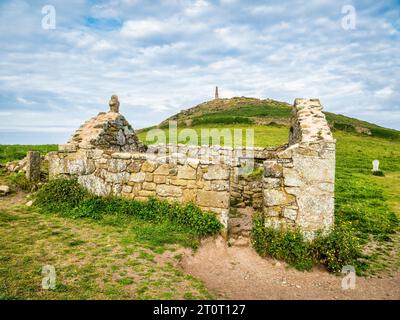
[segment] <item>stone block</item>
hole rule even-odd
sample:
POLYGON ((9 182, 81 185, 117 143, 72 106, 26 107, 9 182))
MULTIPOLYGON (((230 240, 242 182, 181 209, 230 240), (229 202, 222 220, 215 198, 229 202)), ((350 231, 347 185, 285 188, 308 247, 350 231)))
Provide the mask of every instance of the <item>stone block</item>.
POLYGON ((170 174, 170 169, 171 169, 169 164, 163 164, 159 166, 154 172, 155 175, 163 175, 165 176, 170 174))
POLYGON ((139 172, 137 173, 132 173, 130 176, 129 181, 138 183, 141 182, 145 181, 145 173, 143 172, 139 172))
POLYGON ((125 193, 131 193, 133 188, 132 187, 128 185, 124 185, 122 188, 122 192, 125 193))
POLYGON ((296 221, 297 215, 297 210, 295 209, 288 208, 284 208, 282 212, 283 217, 284 217, 290 220, 295 221, 296 221))
POLYGON ((167 177, 165 176, 158 175, 154 175, 153 178, 154 183, 159 184, 165 184, 166 182, 167 177))
POLYGON ((142 166, 141 170, 145 172, 150 172, 150 173, 154 172, 154 171, 157 167, 158 166, 157 163, 149 161, 145 161, 142 166))
POLYGON ((185 179, 192 180, 196 179, 196 169, 188 165, 183 165, 185 166, 179 166, 178 169, 178 175, 177 175, 179 179, 185 179))
POLYGON ((208 167, 208 171, 204 174, 203 178, 206 180, 222 180, 229 179, 230 170, 227 168, 223 167, 219 165, 212 165, 208 167))
POLYGON ((177 186, 167 185, 157 185, 156 190, 157 195, 164 197, 170 197, 170 196, 174 197, 178 197, 182 195, 182 190, 181 188, 177 186))
POLYGON ((36 182, 40 181, 40 165, 41 161, 40 152, 36 151, 29 151, 27 154, 26 172, 26 176, 27 180, 34 182, 36 182))
POLYGON ((282 165, 277 163, 278 162, 271 160, 269 160, 264 162, 264 175, 265 177, 278 178, 282 176, 282 165))
POLYGON ((156 188, 156 184, 151 182, 144 182, 143 185, 142 184, 144 190, 155 190, 156 188))
POLYGON ((115 158, 117 159, 112 158, 114 159, 108 159, 107 163, 107 167, 110 172, 116 173, 125 171, 127 167, 126 161, 121 159, 115 158))
POLYGON ((218 192, 212 191, 198 190, 197 195, 197 203, 201 206, 213 207, 218 208, 228 208, 229 206, 229 192, 218 192))
POLYGON ((141 165, 142 165, 140 161, 136 160, 133 160, 127 167, 127 171, 130 173, 136 173, 140 171, 141 169, 141 165))
POLYGON ((125 159, 123 160, 131 159, 132 155, 131 153, 121 153, 118 152, 111 154, 111 157, 115 159, 125 159))
POLYGON ((291 202, 294 198, 291 196, 282 191, 272 189, 270 190, 264 190, 264 202, 266 206, 277 206, 284 205, 291 202))

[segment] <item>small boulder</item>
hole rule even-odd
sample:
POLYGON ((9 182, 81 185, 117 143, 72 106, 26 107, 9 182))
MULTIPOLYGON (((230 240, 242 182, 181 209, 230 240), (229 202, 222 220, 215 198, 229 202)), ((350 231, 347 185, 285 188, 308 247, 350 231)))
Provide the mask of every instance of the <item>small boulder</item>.
POLYGON ((4 196, 10 193, 10 189, 9 186, 5 185, 0 185, 0 196, 4 196))

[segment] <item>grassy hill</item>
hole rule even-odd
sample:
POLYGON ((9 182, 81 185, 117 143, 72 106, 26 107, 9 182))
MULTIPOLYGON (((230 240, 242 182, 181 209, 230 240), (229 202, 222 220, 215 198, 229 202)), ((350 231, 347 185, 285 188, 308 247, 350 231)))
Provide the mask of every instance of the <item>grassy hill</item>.
MULTIPOLYGON (((179 128, 190 127, 207 127, 217 125, 235 125, 239 124, 244 125, 279 125, 288 126, 291 114, 291 105, 287 103, 268 99, 261 99, 242 97, 236 97, 229 99, 222 99, 207 101, 196 106, 180 112, 172 116, 159 124, 157 128, 167 128, 169 120, 177 120, 179 128)), ((325 112, 328 122, 333 130, 337 130, 354 133, 360 133, 367 136, 379 137, 391 139, 400 139, 400 132, 396 130, 384 128, 377 125, 356 119, 328 112, 325 112)), ((140 132, 145 132, 154 127, 140 130, 140 132)))

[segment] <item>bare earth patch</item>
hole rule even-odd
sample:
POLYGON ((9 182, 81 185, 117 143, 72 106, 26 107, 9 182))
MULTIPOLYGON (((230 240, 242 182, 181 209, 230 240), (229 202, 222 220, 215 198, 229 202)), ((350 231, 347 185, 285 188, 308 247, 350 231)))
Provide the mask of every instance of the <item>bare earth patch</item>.
POLYGON ((395 273, 391 276, 367 278, 361 277, 356 277, 356 288, 345 290, 341 289, 342 276, 331 274, 324 270, 315 267, 312 272, 301 272, 289 267, 284 263, 262 258, 250 247, 228 247, 222 238, 210 239, 203 240, 202 247, 193 255, 185 255, 181 262, 182 268, 188 273, 202 280, 211 293, 222 299, 400 299, 400 272, 395 273))

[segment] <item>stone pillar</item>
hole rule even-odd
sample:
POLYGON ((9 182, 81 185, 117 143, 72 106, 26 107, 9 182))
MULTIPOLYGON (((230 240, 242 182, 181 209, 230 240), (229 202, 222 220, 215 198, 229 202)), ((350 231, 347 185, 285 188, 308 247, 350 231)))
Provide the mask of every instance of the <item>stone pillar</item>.
POLYGON ((120 113, 119 112, 119 108, 120 104, 118 98, 118 96, 116 95, 112 95, 110 101, 109 100, 110 112, 120 113))
POLYGON ((40 152, 36 151, 28 151, 27 155, 26 176, 29 181, 36 182, 40 181, 40 167, 41 159, 40 152))
POLYGON ((264 162, 263 190, 264 194, 264 212, 267 225, 279 228, 300 228, 307 239, 313 239, 317 231, 329 232, 333 226, 334 218, 334 191, 335 169, 335 143, 324 115, 319 100, 315 99, 296 99, 294 104, 292 122, 289 138, 289 147, 277 153, 274 159, 270 159, 264 162))

